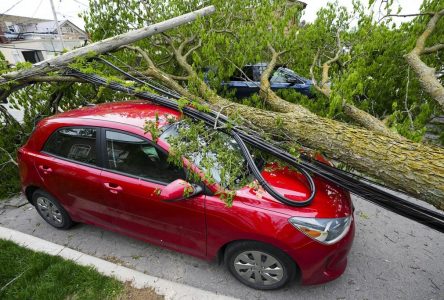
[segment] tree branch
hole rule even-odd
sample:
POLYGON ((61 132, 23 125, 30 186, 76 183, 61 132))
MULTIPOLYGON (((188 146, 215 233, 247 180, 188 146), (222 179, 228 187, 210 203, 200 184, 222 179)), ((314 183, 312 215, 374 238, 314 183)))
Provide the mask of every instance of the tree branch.
POLYGON ((316 90, 323 94, 327 97, 330 97, 330 94, 323 90, 319 85, 315 77, 314 72, 314 68, 319 59, 320 52, 320 48, 319 47, 313 59, 312 65, 310 67, 310 71, 311 79, 316 90))
POLYGON ((23 127, 8 111, 6 107, 0 104, 0 114, 2 114, 5 119, 6 122, 10 124, 14 124, 17 126, 23 131, 23 127))
POLYGON ((424 16, 432 16, 436 13, 432 12, 426 12, 422 13, 406 14, 390 14, 384 16, 386 17, 407 17, 424 16))
POLYGON ((270 82, 269 78, 270 78, 279 58, 284 52, 277 52, 269 43, 268 48, 272 56, 266 68, 261 75, 260 82, 260 87, 259 94, 261 98, 265 101, 271 106, 273 110, 280 112, 289 112, 295 109, 291 104, 278 96, 275 93, 271 88, 270 82))
POLYGON ((444 49, 444 44, 436 44, 436 45, 429 47, 425 47, 422 52, 422 54, 430 54, 436 52, 437 52, 444 49))
POLYGON ((185 58, 189 58, 187 57, 196 50, 200 48, 202 45, 202 41, 203 40, 199 39, 198 44, 195 46, 189 49, 189 50, 184 56, 185 58))
POLYGON ((418 77, 422 88, 444 109, 444 88, 436 77, 435 74, 435 69, 430 67, 423 62, 420 57, 421 55, 435 52, 444 49, 444 45, 439 44, 426 48, 425 45, 427 40, 437 27, 437 24, 444 14, 444 8, 441 11, 434 13, 432 18, 428 22, 424 31, 418 38, 415 46, 405 57, 408 63, 412 68, 418 77))
POLYGON ((10 153, 6 150, 4 148, 0 147, 0 151, 1 150, 8 156, 9 160, 8 159, 7 163, 11 163, 15 165, 17 168, 18 166, 18 164, 16 160, 14 159, 13 158, 10 153))
POLYGON ((193 43, 195 39, 195 38, 194 34, 193 36, 187 38, 183 41, 180 44, 177 50, 179 53, 185 57, 187 57, 183 55, 184 48, 189 44, 193 43))
MULTIPOLYGON (((378 132, 398 140, 404 139, 403 137, 387 128, 383 122, 369 113, 354 106, 343 99, 343 103, 342 106, 344 114, 363 127, 373 131, 378 132)), ((321 85, 316 81, 314 73, 314 68, 319 58, 320 52, 319 48, 310 67, 310 72, 315 89, 317 90, 328 98, 331 98, 331 89, 327 82, 330 81, 329 72, 331 64, 337 62, 340 58, 342 48, 339 30, 336 34, 336 44, 337 50, 334 57, 322 64, 322 74, 321 85)))
POLYGON ((444 8, 440 11, 435 13, 428 23, 425 30, 424 31, 417 40, 415 48, 412 50, 414 51, 419 55, 423 54, 424 48, 425 48, 425 44, 429 36, 432 34, 436 27, 438 22, 444 14, 444 8))
POLYGON ((57 75, 43 75, 39 76, 30 76, 20 81, 23 82, 30 83, 43 82, 69 82, 73 83, 78 82, 83 83, 87 82, 83 80, 73 76, 57 75))
POLYGON ((136 52, 140 54, 144 60, 145 60, 149 67, 155 67, 154 63, 153 62, 146 51, 137 46, 132 46, 126 45, 122 47, 120 48, 122 48, 131 50, 136 52))
POLYGON ((329 70, 331 66, 331 64, 336 62, 339 60, 342 49, 340 35, 339 31, 338 30, 336 34, 337 46, 337 52, 336 52, 334 57, 326 61, 323 65, 322 77, 321 82, 321 88, 325 89, 329 93, 327 94, 331 94, 330 88, 327 84, 329 80, 329 70))

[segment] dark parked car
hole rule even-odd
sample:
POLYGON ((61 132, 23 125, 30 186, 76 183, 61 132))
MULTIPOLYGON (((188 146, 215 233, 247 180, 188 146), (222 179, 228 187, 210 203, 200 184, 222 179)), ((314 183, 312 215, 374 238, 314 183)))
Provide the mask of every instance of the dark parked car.
MULTIPOLYGON (((242 68, 242 71, 238 71, 232 76, 228 82, 224 82, 223 85, 230 89, 234 89, 236 92, 236 97, 241 98, 250 96, 254 93, 258 93, 260 88, 260 78, 267 65, 268 64, 263 63, 248 65, 242 68)), ((312 81, 301 76, 300 76, 290 69, 280 66, 275 69, 270 79, 271 89, 275 91, 282 89, 292 89, 301 93, 309 97, 313 96, 311 92, 312 81)))
MULTIPOLYGON (((232 207, 228 207, 216 194, 218 183, 208 184, 202 176, 201 182, 189 183, 185 170, 170 164, 167 159, 169 150, 168 137, 177 134, 178 123, 170 124, 171 119, 180 119, 179 112, 144 101, 129 101, 87 107, 70 111, 42 120, 37 126, 28 141, 18 152, 19 167, 23 192, 46 222, 59 229, 67 229, 77 222, 92 224, 161 246, 204 259, 224 262, 234 277, 248 286, 259 289, 273 289, 281 287, 298 277, 302 284, 317 284, 335 279, 344 272, 354 235, 353 209, 349 193, 320 178, 314 177, 317 190, 316 197, 309 206, 301 207, 286 206, 252 184, 237 188, 232 207), (144 129, 145 121, 156 120, 162 133, 156 143, 144 129)), ((311 191, 302 175, 286 167, 268 166, 262 169, 262 175, 277 191, 293 201, 303 201, 311 191)), ((201 174, 200 162, 183 160, 189 170, 201 174)), ((231 144, 231 137, 225 136, 231 144)))

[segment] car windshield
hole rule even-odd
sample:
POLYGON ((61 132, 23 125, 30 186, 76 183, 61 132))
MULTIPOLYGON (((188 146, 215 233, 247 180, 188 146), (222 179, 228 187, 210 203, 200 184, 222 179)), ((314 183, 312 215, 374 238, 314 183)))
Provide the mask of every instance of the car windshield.
MULTIPOLYGON (((233 176, 231 172, 225 171, 229 168, 221 157, 222 154, 217 151, 208 150, 208 142, 203 138, 199 138, 199 144, 201 145, 201 149, 207 149, 204 151, 200 151, 185 154, 197 167, 205 173, 210 175, 213 180, 220 185, 225 186, 224 183, 229 182, 228 178, 223 178, 229 176, 233 176), (208 167, 208 161, 213 161, 208 167)), ((244 157, 243 157, 239 147, 235 140, 225 133, 207 127, 207 130, 211 130, 213 135, 218 135, 223 144, 223 150, 230 150, 230 152, 236 156, 234 161, 237 161, 240 168, 236 173, 237 177, 234 181, 234 186, 230 186, 227 188, 239 188, 241 183, 245 183, 245 179, 250 182, 251 182, 253 178, 250 170, 244 157)), ((188 126, 185 122, 179 122, 169 126, 161 135, 160 138, 166 142, 173 137, 179 136, 179 129, 188 126)), ((259 169, 263 165, 263 161, 261 158, 255 160, 259 169)))
POLYGON ((273 74, 273 75, 270 80, 271 82, 284 83, 291 82, 288 80, 296 80, 301 83, 303 83, 302 82, 299 77, 295 72, 290 69, 279 67, 273 74))

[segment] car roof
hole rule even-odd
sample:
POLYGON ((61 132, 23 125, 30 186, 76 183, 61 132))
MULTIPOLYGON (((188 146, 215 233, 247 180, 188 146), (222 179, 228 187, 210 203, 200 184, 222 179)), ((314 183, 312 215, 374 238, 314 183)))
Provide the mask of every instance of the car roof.
POLYGON ((89 119, 113 122, 126 124, 143 128, 147 121, 156 121, 156 114, 158 117, 158 128, 168 124, 170 119, 180 119, 181 113, 172 109, 152 103, 146 100, 131 100, 133 101, 115 102, 111 102, 95 105, 87 106, 58 114, 51 117, 45 120, 48 122, 62 118, 89 119))

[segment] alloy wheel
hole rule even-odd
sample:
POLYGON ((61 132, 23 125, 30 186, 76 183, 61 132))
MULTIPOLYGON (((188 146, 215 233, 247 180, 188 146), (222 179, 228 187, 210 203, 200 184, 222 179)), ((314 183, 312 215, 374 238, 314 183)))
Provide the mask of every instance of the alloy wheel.
POLYGON ((41 196, 39 196, 36 200, 36 206, 39 211, 44 219, 49 223, 54 226, 58 227, 62 225, 64 220, 63 221, 63 216, 61 212, 55 204, 49 199, 45 197, 41 196))
POLYGON ((234 260, 234 269, 241 277, 257 286, 267 286, 276 284, 282 280, 284 275, 284 271, 282 265, 276 258, 269 254, 259 251, 245 251, 238 254, 234 260))

